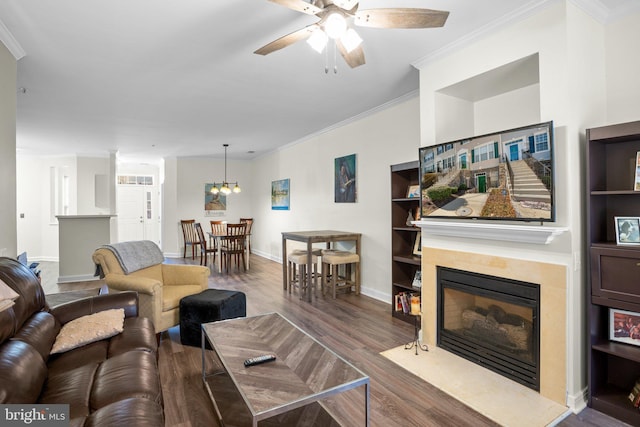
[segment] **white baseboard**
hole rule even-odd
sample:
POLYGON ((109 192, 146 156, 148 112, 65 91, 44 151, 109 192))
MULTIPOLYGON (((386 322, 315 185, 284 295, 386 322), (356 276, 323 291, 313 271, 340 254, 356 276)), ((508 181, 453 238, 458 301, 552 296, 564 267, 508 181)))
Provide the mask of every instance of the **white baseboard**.
POLYGON ((58 283, 84 282, 87 281, 96 281, 100 280, 100 278, 96 276, 90 275, 74 275, 72 276, 59 276, 58 279, 58 283))
POLYGON ((577 414, 586 408, 588 399, 588 390, 586 386, 582 391, 578 393, 573 395, 569 394, 567 396, 567 405, 571 410, 572 412, 577 414))

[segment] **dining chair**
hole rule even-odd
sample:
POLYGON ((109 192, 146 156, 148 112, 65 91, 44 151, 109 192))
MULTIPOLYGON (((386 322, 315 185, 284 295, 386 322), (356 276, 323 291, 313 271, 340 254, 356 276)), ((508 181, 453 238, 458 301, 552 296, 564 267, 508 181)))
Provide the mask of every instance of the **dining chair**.
POLYGON ((226 223, 225 221, 217 220, 211 220, 210 223, 212 233, 220 235, 225 234, 226 234, 226 223))
POLYGON ((194 227, 195 221, 193 218, 188 220, 181 220, 181 224, 183 235, 184 248, 183 253, 183 259, 186 255, 187 246, 191 246, 192 250, 192 260, 195 259, 195 247, 200 245, 200 241, 198 237, 194 227))
POLYGON ((195 223, 194 225, 200 244, 200 265, 206 266, 209 255, 210 253, 212 256, 212 265, 215 261, 217 249, 212 247, 208 247, 206 238, 200 223, 195 223))
POLYGON ((246 236, 247 234, 247 240, 248 250, 250 254, 251 252, 251 239, 252 225, 255 219, 251 218, 239 218, 239 223, 246 223, 247 225, 246 236))
POLYGON ((227 234, 221 239, 221 250, 222 256, 221 261, 225 267, 226 272, 228 273, 232 257, 235 258, 237 269, 240 265, 239 261, 241 257, 244 270, 246 271, 246 259, 245 254, 246 246, 246 223, 240 223, 238 224, 226 224, 227 234))

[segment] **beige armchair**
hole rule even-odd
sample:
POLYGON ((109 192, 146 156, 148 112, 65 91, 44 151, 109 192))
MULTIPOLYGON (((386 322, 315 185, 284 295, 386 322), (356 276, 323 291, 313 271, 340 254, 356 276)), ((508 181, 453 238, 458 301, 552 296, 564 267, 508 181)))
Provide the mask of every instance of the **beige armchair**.
POLYGON ((107 248, 99 248, 94 252, 92 257, 95 264, 101 269, 110 292, 129 291, 137 291, 139 298, 139 314, 152 320, 157 334, 180 323, 179 314, 179 307, 180 299, 186 296, 199 293, 208 288, 209 268, 202 266, 169 264, 159 263, 126 274, 120 261, 113 251, 107 248))

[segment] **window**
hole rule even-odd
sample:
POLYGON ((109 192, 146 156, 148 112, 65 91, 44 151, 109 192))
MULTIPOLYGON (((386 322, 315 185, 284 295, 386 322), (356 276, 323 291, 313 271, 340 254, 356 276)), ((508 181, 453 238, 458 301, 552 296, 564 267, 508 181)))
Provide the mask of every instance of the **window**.
POLYGON ((153 186, 153 176, 135 176, 119 175, 117 181, 119 185, 138 185, 153 186))
POLYGON ((495 158, 494 142, 487 144, 478 147, 474 149, 474 163, 490 160, 495 158))
POLYGON ((549 149, 548 133, 544 132, 545 133, 539 133, 534 135, 535 148, 535 152, 546 151, 550 150, 549 149))

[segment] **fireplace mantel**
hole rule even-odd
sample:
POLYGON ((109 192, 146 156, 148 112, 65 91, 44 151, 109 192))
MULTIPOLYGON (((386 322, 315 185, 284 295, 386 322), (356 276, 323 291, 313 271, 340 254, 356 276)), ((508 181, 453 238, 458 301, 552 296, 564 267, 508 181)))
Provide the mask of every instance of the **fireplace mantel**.
POLYGON ((568 231, 568 227, 561 227, 541 225, 522 225, 490 223, 470 221, 442 221, 426 219, 412 222, 412 224, 421 227, 423 235, 435 235, 453 237, 458 237, 516 242, 545 245, 550 243, 558 236, 568 231))

